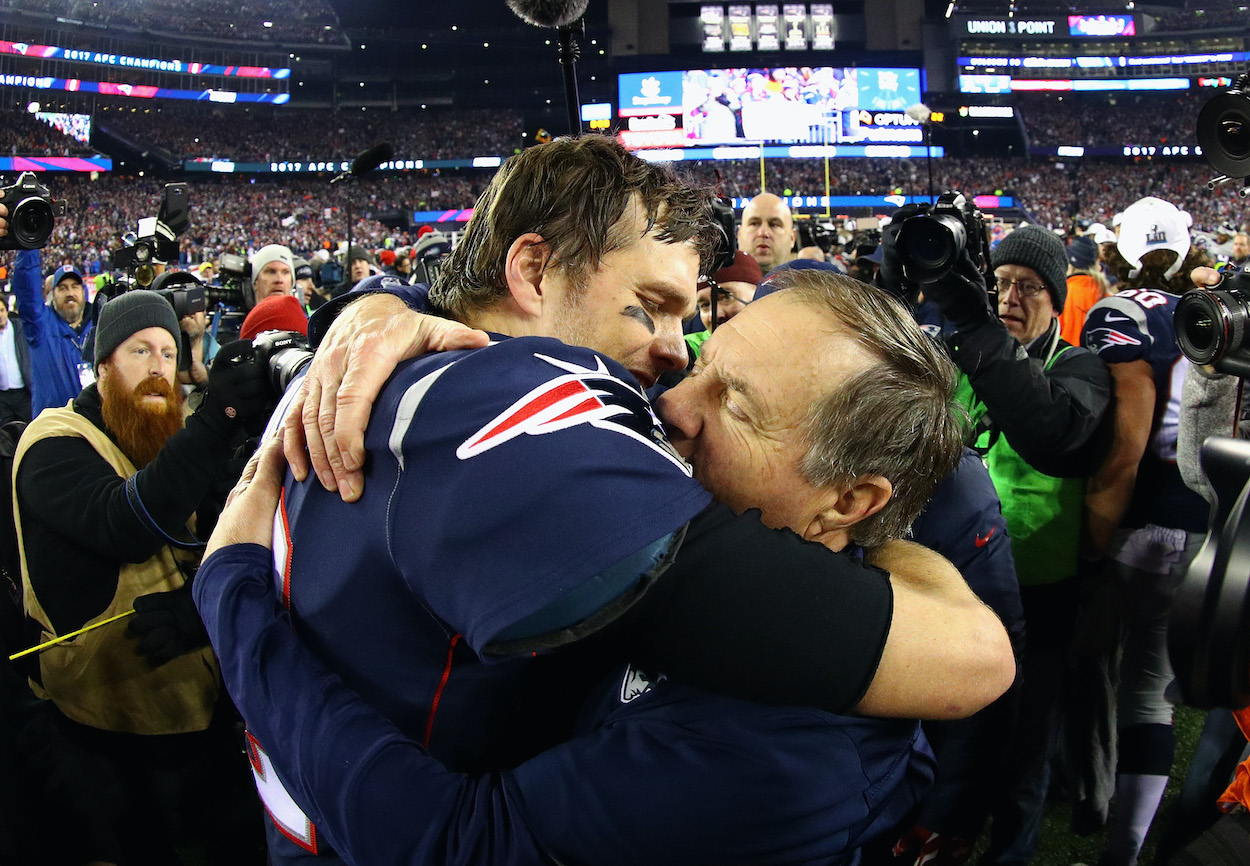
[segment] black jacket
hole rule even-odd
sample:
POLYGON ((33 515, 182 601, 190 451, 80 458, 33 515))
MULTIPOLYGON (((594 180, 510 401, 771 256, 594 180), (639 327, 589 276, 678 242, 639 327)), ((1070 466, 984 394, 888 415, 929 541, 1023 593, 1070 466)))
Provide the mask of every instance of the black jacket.
MULTIPOLYGON (((31 581, 52 625, 62 634, 79 627, 104 610, 115 595, 120 564, 144 562, 168 542, 167 536, 187 540, 186 521, 203 505, 209 505, 237 472, 232 445, 193 414, 184 428, 170 438, 154 460, 135 475, 133 489, 141 506, 133 504, 125 481, 87 441, 76 437, 53 437, 33 443, 19 465, 15 484, 31 581)), ((85 388, 74 402, 74 410, 106 433, 96 384, 85 388)))
POLYGON ((1060 477, 1079 477, 1091 474, 1101 462, 1109 442, 1114 413, 1110 412, 1113 390, 1111 376, 1104 362, 1094 354, 1059 339, 1055 362, 1045 370, 1045 362, 1055 336, 1058 319, 1025 350, 996 317, 974 329, 959 332, 946 340, 952 358, 966 375, 977 398, 986 405, 986 417, 1030 466, 1045 474, 1060 477))

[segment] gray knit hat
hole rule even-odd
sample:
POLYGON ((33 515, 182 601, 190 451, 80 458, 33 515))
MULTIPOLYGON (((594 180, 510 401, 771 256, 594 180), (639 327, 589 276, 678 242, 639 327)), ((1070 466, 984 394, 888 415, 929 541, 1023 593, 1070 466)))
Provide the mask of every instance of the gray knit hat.
POLYGON ((1036 271, 1049 291, 1055 311, 1062 313, 1067 293, 1067 269, 1068 261, 1064 244, 1051 230, 1037 225, 1024 225, 1011 232, 998 245, 991 254, 991 266, 995 269, 1002 265, 1016 265, 1026 267, 1036 271))
POLYGON ((153 291, 141 290, 131 290, 111 299, 101 307, 95 327, 94 362, 96 369, 124 342, 139 331, 152 327, 162 327, 170 333, 179 349, 180 355, 182 342, 179 322, 172 306, 166 299, 153 291))

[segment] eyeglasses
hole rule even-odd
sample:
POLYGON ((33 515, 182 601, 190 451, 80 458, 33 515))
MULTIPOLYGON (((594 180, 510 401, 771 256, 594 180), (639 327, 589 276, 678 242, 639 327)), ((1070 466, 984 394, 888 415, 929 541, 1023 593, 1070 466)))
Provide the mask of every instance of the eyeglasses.
POLYGON ((714 280, 708 279, 704 282, 713 289, 706 298, 701 297, 698 301, 698 307, 701 312, 707 312, 711 310, 712 306, 712 296, 716 296, 718 303, 726 303, 732 299, 745 306, 749 302, 739 297, 714 280))
POLYGON ((1047 289, 1043 284, 1035 282, 1017 279, 997 278, 997 287, 1000 294, 1009 291, 1014 285, 1018 294, 1022 298, 1031 298, 1036 296, 1047 289))

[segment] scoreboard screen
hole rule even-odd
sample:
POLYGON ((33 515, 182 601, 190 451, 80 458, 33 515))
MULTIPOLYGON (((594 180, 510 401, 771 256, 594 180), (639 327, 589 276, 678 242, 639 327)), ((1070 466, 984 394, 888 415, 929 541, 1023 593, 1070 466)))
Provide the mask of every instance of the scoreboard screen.
POLYGON ((628 122, 619 137, 628 148, 706 146, 740 143, 838 144, 901 142, 918 143, 924 139, 921 124, 907 115, 905 109, 922 101, 921 70, 914 68, 820 67, 752 67, 620 74, 618 81, 618 114, 628 122))

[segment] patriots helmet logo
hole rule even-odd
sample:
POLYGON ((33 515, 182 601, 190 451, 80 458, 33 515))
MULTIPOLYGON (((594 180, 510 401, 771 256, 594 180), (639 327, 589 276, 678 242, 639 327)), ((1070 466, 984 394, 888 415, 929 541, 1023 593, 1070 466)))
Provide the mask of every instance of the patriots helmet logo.
POLYGON ((1111 328, 1104 327, 1091 329, 1086 334, 1087 347, 1096 353, 1100 352, 1104 349, 1119 346, 1138 346, 1142 345, 1140 340, 1111 328))
POLYGON ((654 450, 691 477, 692 469, 670 444, 654 411, 642 392, 612 375, 599 357, 593 369, 571 362, 536 353, 534 357, 566 372, 533 389, 463 442, 455 453, 460 460, 469 459, 522 435, 545 435, 583 424, 624 435, 654 450))

